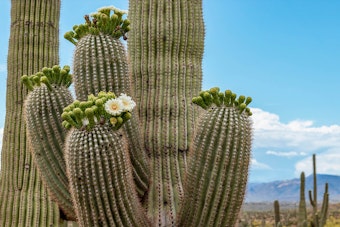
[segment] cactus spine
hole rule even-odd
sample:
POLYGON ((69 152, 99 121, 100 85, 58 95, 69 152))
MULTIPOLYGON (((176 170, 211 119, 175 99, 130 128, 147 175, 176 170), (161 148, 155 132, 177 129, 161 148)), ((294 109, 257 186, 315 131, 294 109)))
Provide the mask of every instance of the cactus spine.
MULTIPOLYGON (((192 146, 190 147, 188 164, 189 168, 185 184, 185 195, 180 216, 179 226, 234 226, 243 201, 248 176, 248 172, 252 134, 251 129, 251 122, 249 118, 250 111, 244 111, 251 99, 249 97, 246 105, 244 102, 246 97, 242 96, 237 100, 228 100, 223 93, 219 93, 219 88, 214 88, 207 92, 202 92, 200 96, 193 99, 195 101, 201 98, 206 102, 199 104, 209 110, 199 119, 199 125, 195 134, 192 146), (208 107, 214 102, 212 109, 208 107)), ((226 95, 232 94, 228 89, 226 95)), ((232 97, 236 98, 235 93, 232 97)))
POLYGON ((66 144, 66 158, 67 170, 70 181, 71 190, 80 226, 150 226, 144 210, 138 200, 132 175, 132 168, 124 139, 116 130, 120 128, 130 117, 129 111, 125 110, 121 112, 117 110, 118 100, 113 93, 107 93, 101 92, 98 97, 90 95, 88 101, 81 102, 76 101, 65 108, 62 116, 64 120, 63 125, 67 128, 73 127, 66 144))
POLYGON ((32 153, 43 181, 53 200, 57 202, 61 210, 68 220, 76 220, 71 197, 69 190, 69 185, 66 173, 66 168, 64 156, 63 147, 66 135, 66 131, 62 125, 61 115, 63 108, 73 101, 70 91, 67 88, 71 85, 72 78, 69 71, 68 65, 61 70, 59 66, 55 66, 52 68, 43 68, 42 72, 39 72, 31 76, 23 76, 22 80, 31 91, 27 97, 25 103, 25 115, 27 127, 28 138, 32 147, 32 153))
POLYGON ((128 40, 128 48, 129 58, 131 62, 130 67, 133 81, 132 94, 139 106, 139 115, 144 144, 148 153, 150 153, 150 186, 147 204, 148 214, 155 226, 175 226, 176 218, 180 206, 180 202, 184 195, 183 186, 183 181, 187 166, 187 154, 194 127, 194 122, 197 118, 198 114, 196 107, 191 103, 191 98, 201 91, 202 71, 202 62, 204 43, 204 26, 202 14, 202 0, 193 1, 183 0, 165 1, 129 0, 129 19, 131 23, 131 29, 128 40))
POLYGON ((0 190, 0 226, 58 226, 60 217, 58 206, 50 199, 38 173, 37 169, 33 161, 26 135, 26 127, 24 120, 23 104, 27 94, 27 90, 20 82, 20 77, 25 74, 30 75, 38 71, 46 65, 52 65, 57 64, 59 60, 58 55, 58 37, 60 1, 30 0, 11 0, 11 25, 8 56, 8 68, 6 104, 6 114, 1 161, 0 190))
MULTIPOLYGON (((82 101, 86 99, 89 94, 97 95, 101 91, 111 91, 117 94, 123 93, 130 94, 130 83, 126 53, 125 49, 122 43, 119 39, 122 35, 126 39, 126 34, 129 30, 129 21, 123 18, 125 12, 112 7, 103 7, 90 16, 85 15, 85 24, 76 25, 73 30, 65 34, 65 38, 75 44, 76 48, 74 54, 74 66, 75 88, 77 99, 82 101), (114 12, 111 16, 112 11, 114 12)), ((143 197, 148 188, 149 172, 147 161, 147 155, 142 145, 139 133, 139 126, 136 113, 132 119, 123 126, 126 135, 128 140, 130 155, 133 166, 133 173, 139 195, 143 197)))
POLYGON ((316 227, 321 227, 325 225, 326 223, 328 212, 329 195, 328 192, 328 183, 325 184, 325 192, 324 192, 322 205, 321 212, 318 212, 317 195, 317 186, 316 165, 316 156, 317 155, 313 154, 313 191, 309 189, 309 195, 310 203, 313 209, 313 219, 311 223, 311 226, 316 227))

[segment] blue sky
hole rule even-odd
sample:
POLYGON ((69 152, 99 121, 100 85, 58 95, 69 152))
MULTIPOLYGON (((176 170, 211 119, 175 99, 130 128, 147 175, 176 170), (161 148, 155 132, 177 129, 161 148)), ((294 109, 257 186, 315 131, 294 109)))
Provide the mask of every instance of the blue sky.
MULTIPOLYGON (((252 164, 249 181, 267 181, 297 177, 302 170, 308 174, 312 172, 311 157, 313 153, 317 153, 318 173, 340 174, 340 88, 340 14, 340 1, 334 0, 325 1, 321 0, 219 0, 213 1, 203 0, 206 31, 205 48, 203 64, 203 88, 206 89, 217 85, 223 89, 230 89, 237 93, 253 97, 253 111, 254 131, 252 164)), ((71 29, 73 25, 83 23, 83 15, 94 11, 101 6, 112 5, 124 9, 128 9, 128 1, 98 0, 74 0, 72 1, 62 1, 62 8, 60 26, 60 55, 61 65, 68 64, 72 66, 72 58, 74 46, 62 38, 65 32, 71 29)), ((6 63, 10 21, 9 17, 10 1, 6 0, 0 3, 1 22, 0 53, 0 105, 0 129, 4 126, 5 111, 6 63)))

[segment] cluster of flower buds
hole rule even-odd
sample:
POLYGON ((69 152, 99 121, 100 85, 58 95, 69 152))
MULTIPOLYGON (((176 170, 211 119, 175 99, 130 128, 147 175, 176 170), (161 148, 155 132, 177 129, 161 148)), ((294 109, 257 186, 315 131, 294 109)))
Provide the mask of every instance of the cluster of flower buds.
POLYGON ((99 9, 98 8, 98 12, 87 15, 84 16, 85 20, 85 24, 76 25, 73 27, 73 31, 66 32, 64 37, 71 42, 76 45, 78 40, 85 36, 90 34, 94 35, 105 34, 110 35, 115 38, 123 37, 125 41, 127 38, 126 34, 130 29, 130 20, 122 18, 128 12, 112 7, 104 7, 99 9), (113 13, 111 16, 111 11, 113 13))
POLYGON ((33 90, 35 86, 39 87, 42 85, 40 84, 45 84, 49 90, 49 91, 53 91, 53 86, 62 86, 69 87, 72 83, 72 75, 68 73, 70 72, 70 67, 66 65, 61 69, 60 65, 56 65, 51 68, 44 67, 41 72, 39 72, 33 75, 27 76, 29 75, 24 75, 21 77, 21 81, 29 90, 33 90))
POLYGON ((76 100, 71 104, 63 109, 62 117, 63 121, 63 126, 68 129, 74 127, 80 129, 89 130, 93 128, 96 124, 103 124, 110 123, 114 129, 118 129, 127 121, 131 118, 131 112, 136 105, 136 104, 131 97, 124 94, 120 94, 118 98, 113 92, 99 92, 98 96, 90 95, 88 96, 88 100, 80 102, 81 101, 76 100))
POLYGON ((213 106, 222 107, 220 106, 231 107, 235 107, 239 109, 241 114, 244 110, 250 117, 253 113, 251 112, 249 107, 247 107, 250 102, 251 104, 252 98, 250 97, 246 97, 242 95, 240 95, 237 100, 237 95, 230 90, 226 90, 225 92, 220 92, 220 90, 218 87, 214 87, 209 90, 200 92, 199 96, 192 98, 192 102, 198 105, 204 109, 208 109, 212 107, 213 106))

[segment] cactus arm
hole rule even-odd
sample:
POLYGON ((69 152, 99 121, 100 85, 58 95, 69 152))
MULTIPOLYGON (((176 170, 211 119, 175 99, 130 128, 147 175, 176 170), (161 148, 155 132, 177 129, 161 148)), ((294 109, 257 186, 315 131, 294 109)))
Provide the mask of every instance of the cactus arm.
POLYGON ((19 1, 11 0, 11 27, 8 54, 8 71, 6 95, 6 115, 1 160, 0 189, 0 226, 58 226, 60 216, 57 204, 51 201, 43 184, 30 152, 31 148, 27 140, 23 106, 27 94, 27 90, 20 82, 20 76, 25 74, 30 75, 40 70, 43 66, 58 64, 58 50, 59 34, 58 34, 60 11, 60 1, 26 0, 19 1))
MULTIPOLYGON (((204 106, 208 109, 199 121, 192 146, 189 152, 188 174, 185 184, 185 195, 179 218, 179 226, 233 226, 236 222, 239 211, 243 201, 248 175, 248 170, 250 158, 251 140, 251 123, 248 113, 242 110, 246 106, 242 105, 230 104, 225 105, 220 99, 213 99, 214 92, 211 90, 207 92, 203 92, 204 96, 204 106)), ((244 101, 241 97, 238 101, 244 101)))
POLYGON ((70 104, 73 100, 71 93, 67 89, 71 77, 66 70, 69 67, 64 67, 62 75, 59 65, 52 68, 43 68, 43 72, 39 72, 25 80, 27 76, 23 76, 23 81, 31 87, 33 87, 33 91, 27 96, 25 103, 25 117, 27 126, 28 138, 32 147, 32 153, 37 166, 45 186, 48 190, 50 196, 56 201, 67 220, 76 220, 76 216, 74 210, 67 177, 66 174, 66 168, 63 149, 66 135, 66 131, 62 125, 61 115, 63 108, 70 104))
POLYGON ((90 96, 87 101, 75 101, 64 109, 63 117, 65 126, 72 121, 73 128, 69 135, 66 145, 66 159, 67 173, 70 180, 70 186, 73 199, 80 226, 149 226, 149 222, 142 206, 138 199, 133 180, 129 155, 124 139, 118 130, 129 119, 123 116, 129 112, 131 108, 126 109, 119 101, 122 97, 117 97, 112 93, 99 92, 98 97, 90 96), (120 124, 118 119, 123 119, 120 124))
POLYGON ((325 226, 327 219, 328 214, 329 198, 328 187, 328 183, 326 183, 325 186, 325 191, 323 195, 323 199, 322 206, 320 213, 320 226, 325 226))
POLYGON ((148 213, 155 225, 166 226, 175 226, 176 217, 183 195, 183 187, 182 183, 187 166, 187 154, 194 127, 194 122, 198 115, 197 109, 191 102, 191 98, 201 90, 203 45, 204 39, 204 27, 202 13, 202 1, 177 0, 169 2, 142 0, 144 1, 130 0, 129 5, 129 19, 131 23, 131 28, 128 39, 128 50, 133 83, 132 90, 133 95, 139 107, 139 114, 144 145, 150 154, 151 184, 147 203, 148 213))

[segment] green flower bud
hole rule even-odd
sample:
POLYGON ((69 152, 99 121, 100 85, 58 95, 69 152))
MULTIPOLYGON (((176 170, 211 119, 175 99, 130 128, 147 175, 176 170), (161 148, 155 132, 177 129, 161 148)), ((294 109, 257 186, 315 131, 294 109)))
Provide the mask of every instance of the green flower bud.
POLYGON ((246 109, 247 105, 245 103, 241 103, 239 106, 240 114, 246 109))
POLYGON ((218 94, 221 105, 223 105, 225 96, 223 92, 219 92, 219 94, 218 94))
POLYGON ((113 127, 117 130, 123 125, 124 121, 122 117, 116 117, 117 121, 115 127, 113 127))
POLYGON ((59 74, 61 69, 59 65, 54 65, 52 68, 53 72, 58 73, 59 74))
POLYGON ((203 95, 203 99, 206 105, 209 106, 213 103, 213 99, 210 93, 208 92, 204 92, 203 95))
POLYGON ((224 102, 226 106, 230 106, 231 104, 231 98, 232 94, 231 90, 226 90, 225 93, 225 97, 224 102))
POLYGON ((204 102, 202 97, 200 96, 196 96, 198 97, 194 97, 192 100, 193 103, 203 108, 203 109, 207 109, 208 107, 204 102))
POLYGON ((232 93, 231 98, 231 105, 233 105, 236 99, 237 95, 234 93, 232 93))
POLYGON ((70 71, 70 66, 66 65, 63 67, 63 71, 64 69, 68 74, 70 71))
POLYGON ((75 100, 73 103, 74 107, 75 108, 80 106, 80 101, 79 100, 75 100))
POLYGON ((122 116, 123 122, 125 122, 129 120, 130 118, 131 120, 132 114, 129 112, 125 112, 122 116))
POLYGON ((41 86, 41 84, 40 77, 35 75, 34 77, 33 75, 33 80, 34 84, 38 85, 36 86, 41 86))
POLYGON ((240 95, 238 99, 239 104, 243 103, 245 100, 245 96, 244 95, 240 95))
POLYGON ((246 101, 245 102, 246 105, 250 104, 252 102, 252 98, 251 97, 247 97, 246 101))
POLYGON ((75 45, 78 43, 74 40, 74 32, 72 31, 68 31, 70 32, 66 32, 64 35, 64 38, 69 41, 75 45))
POLYGON ((115 127, 118 121, 116 117, 112 117, 109 119, 112 126, 115 127))
POLYGON ((251 112, 250 108, 246 107, 246 114, 247 112, 248 116, 252 116, 252 112, 251 112))
POLYGON ((88 108, 85 110, 85 114, 87 118, 89 121, 89 126, 90 128, 94 126, 95 125, 94 116, 94 110, 92 108, 88 108))
POLYGON ((66 128, 66 129, 70 129, 72 126, 69 122, 65 120, 65 121, 62 122, 62 126, 66 128))
POLYGON ((78 127, 78 124, 75 122, 70 113, 64 112, 63 112, 61 116, 61 118, 65 121, 66 121, 71 125, 75 127, 78 127))
POLYGON ((45 84, 49 91, 52 91, 53 89, 49 80, 46 76, 42 76, 44 77, 41 77, 40 82, 45 84))
POLYGON ((34 88, 32 82, 27 75, 23 75, 21 78, 21 82, 28 88, 28 90, 32 91, 34 88))

